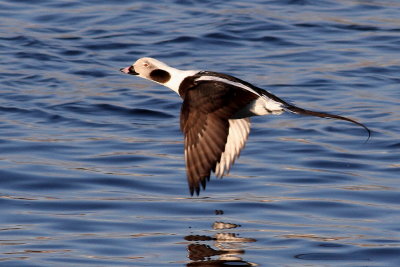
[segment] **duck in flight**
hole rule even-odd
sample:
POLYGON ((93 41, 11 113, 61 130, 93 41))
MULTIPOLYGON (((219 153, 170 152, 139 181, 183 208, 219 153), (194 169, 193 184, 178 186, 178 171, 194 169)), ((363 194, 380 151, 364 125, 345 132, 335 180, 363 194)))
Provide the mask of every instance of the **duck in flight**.
POLYGON ((297 114, 328 118, 346 121, 356 124, 364 128, 368 133, 368 139, 371 134, 370 130, 364 125, 352 119, 337 115, 303 109, 295 106, 268 92, 249 83, 229 75, 210 71, 188 70, 179 70, 153 58, 144 57, 139 59, 131 66, 119 70, 124 73, 138 76, 168 87, 177 93, 183 100, 180 117, 180 128, 184 135, 184 151, 187 176, 190 193, 199 195, 201 186, 204 190, 209 179, 212 171, 220 178, 227 174, 244 146, 250 131, 250 117, 271 114, 280 114, 286 111, 297 114))

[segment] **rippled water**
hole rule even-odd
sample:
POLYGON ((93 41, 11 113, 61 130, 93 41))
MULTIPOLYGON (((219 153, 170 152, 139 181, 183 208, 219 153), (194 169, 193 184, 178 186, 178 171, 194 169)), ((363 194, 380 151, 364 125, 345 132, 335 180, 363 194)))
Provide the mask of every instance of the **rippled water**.
POLYGON ((395 0, 374 1, 370 0, 204 1, 79 1, 67 0, 0 1, 0 50, 1 54, 0 91, 0 266, 358 266, 400 266, 400 253, 400 104, 400 3, 395 0), (143 56, 155 57, 181 69, 205 69, 232 74, 266 89, 302 107, 330 112, 354 118, 372 128, 372 138, 366 143, 366 132, 348 123, 286 114, 254 118, 251 135, 245 149, 229 175, 220 181, 213 177, 202 196, 191 198, 187 189, 179 124, 180 98, 168 89, 117 71, 143 56))

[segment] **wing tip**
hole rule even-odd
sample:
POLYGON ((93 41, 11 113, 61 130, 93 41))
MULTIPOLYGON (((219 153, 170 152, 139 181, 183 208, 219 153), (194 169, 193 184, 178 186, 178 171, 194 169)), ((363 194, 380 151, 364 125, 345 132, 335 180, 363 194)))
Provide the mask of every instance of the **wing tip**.
POLYGON ((200 188, 199 187, 189 186, 189 189, 191 197, 193 197, 196 192, 196 196, 199 196, 200 192, 200 188))
POLYGON ((203 191, 206 189, 206 185, 209 180, 210 182, 210 175, 209 175, 207 176, 206 176, 196 179, 189 180, 189 191, 191 196, 193 197, 194 195, 199 196, 202 187, 203 191))

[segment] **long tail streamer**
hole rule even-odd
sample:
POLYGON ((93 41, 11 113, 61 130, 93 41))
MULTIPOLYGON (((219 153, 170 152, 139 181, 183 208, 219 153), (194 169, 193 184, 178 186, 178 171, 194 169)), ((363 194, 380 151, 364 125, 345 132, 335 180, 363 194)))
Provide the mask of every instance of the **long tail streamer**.
POLYGON ((324 118, 328 118, 341 120, 350 122, 358 125, 364 128, 368 133, 368 137, 366 141, 366 142, 370 139, 371 135, 371 132, 368 127, 367 127, 363 124, 352 119, 337 115, 322 112, 318 112, 304 109, 300 108, 297 107, 287 103, 285 103, 285 108, 289 111, 294 113, 303 115, 314 116, 324 118))

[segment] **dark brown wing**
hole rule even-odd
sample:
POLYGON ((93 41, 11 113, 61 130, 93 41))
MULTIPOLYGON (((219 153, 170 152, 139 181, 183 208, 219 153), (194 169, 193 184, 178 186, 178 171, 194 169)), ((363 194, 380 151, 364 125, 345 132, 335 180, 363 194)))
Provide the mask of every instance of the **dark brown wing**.
MULTIPOLYGON (((258 97, 258 96, 241 88, 219 82, 211 81, 202 81, 187 90, 183 95, 183 102, 180 119, 181 127, 185 137, 185 157, 187 176, 191 195, 195 192, 199 194, 201 184, 204 190, 212 170, 213 172, 225 151, 230 125, 229 119, 243 107, 258 97)), ((238 155, 233 155, 233 161, 238 155)), ((218 172, 222 176, 225 172, 218 172)), ((245 142, 239 147, 242 148, 245 142)), ((248 131, 245 136, 247 139, 248 131)), ((246 127, 241 123, 242 127, 246 127)))

